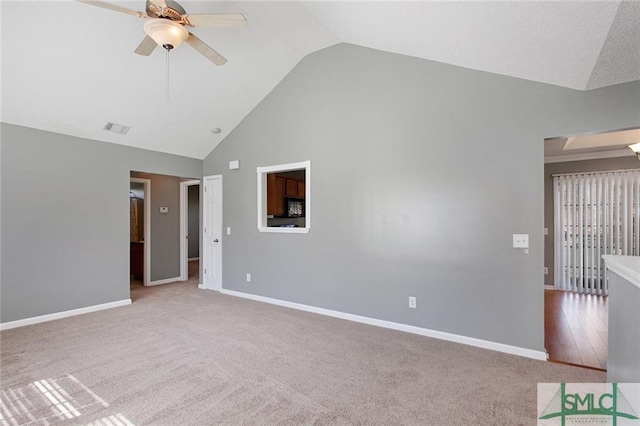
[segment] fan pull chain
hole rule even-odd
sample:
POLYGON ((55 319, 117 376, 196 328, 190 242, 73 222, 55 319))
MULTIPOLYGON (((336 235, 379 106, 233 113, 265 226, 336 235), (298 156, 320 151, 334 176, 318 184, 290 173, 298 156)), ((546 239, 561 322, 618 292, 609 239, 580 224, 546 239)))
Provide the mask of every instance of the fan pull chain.
POLYGON ((169 56, 170 50, 166 48, 166 101, 170 101, 170 63, 169 56))

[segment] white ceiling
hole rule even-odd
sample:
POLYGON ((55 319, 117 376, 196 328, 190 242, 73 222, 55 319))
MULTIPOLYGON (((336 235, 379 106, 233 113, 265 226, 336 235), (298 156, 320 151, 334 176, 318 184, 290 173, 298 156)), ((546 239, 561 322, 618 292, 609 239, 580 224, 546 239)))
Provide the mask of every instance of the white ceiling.
MULTIPOLYGON (((2 25, 2 121, 82 137, 203 159, 290 71, 306 55, 337 43, 344 42, 470 68, 582 90, 640 79, 640 2, 594 1, 542 2, 537 1, 415 2, 321 2, 301 1, 207 2, 179 1, 188 13, 241 12, 248 18, 248 28, 196 28, 191 31, 227 58, 229 63, 217 68, 185 44, 171 53, 170 80, 171 100, 165 101, 165 54, 160 48, 147 58, 132 53, 144 35, 141 19, 72 1, 1 1, 2 25), (102 129, 108 120, 132 127, 126 136, 107 132, 102 129), (209 130, 219 126, 223 131, 215 136, 209 130)), ((144 10, 144 1, 113 2, 137 10, 144 10)))

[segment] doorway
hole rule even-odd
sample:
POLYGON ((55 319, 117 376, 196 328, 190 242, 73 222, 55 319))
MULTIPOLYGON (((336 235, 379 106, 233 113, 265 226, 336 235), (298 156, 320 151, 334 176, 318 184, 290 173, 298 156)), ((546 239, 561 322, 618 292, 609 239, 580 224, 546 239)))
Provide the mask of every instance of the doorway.
POLYGON ((185 281, 195 280, 199 282, 200 258, 200 180, 188 180, 180 183, 180 280, 185 281))
MULTIPOLYGON (((183 280, 181 274, 181 241, 180 237, 182 220, 181 183, 195 180, 194 178, 155 174, 147 172, 131 171, 131 182, 148 182, 144 197, 145 205, 145 236, 143 242, 143 249, 145 253, 144 268, 144 286, 151 286, 186 282, 184 284, 198 286, 198 275, 196 274, 192 282, 188 280, 188 268, 185 274, 187 279, 183 280)), ((197 264, 194 270, 198 270, 197 264)))
POLYGON ((640 130, 635 128, 597 134, 549 138, 544 141, 544 313, 545 346, 551 361, 567 363, 597 369, 606 369, 608 348, 608 314, 607 285, 602 258, 603 254, 622 254, 627 249, 636 254, 639 248, 638 232, 632 230, 618 235, 616 229, 625 229, 620 222, 633 217, 637 221, 639 209, 633 210, 627 202, 620 202, 620 195, 630 190, 628 175, 630 170, 640 170, 640 160, 628 146, 640 140, 640 130))
POLYGON ((149 285, 150 277, 150 232, 151 228, 150 219, 151 180, 147 179, 131 177, 130 182, 129 202, 130 230, 130 286, 145 286, 149 285))

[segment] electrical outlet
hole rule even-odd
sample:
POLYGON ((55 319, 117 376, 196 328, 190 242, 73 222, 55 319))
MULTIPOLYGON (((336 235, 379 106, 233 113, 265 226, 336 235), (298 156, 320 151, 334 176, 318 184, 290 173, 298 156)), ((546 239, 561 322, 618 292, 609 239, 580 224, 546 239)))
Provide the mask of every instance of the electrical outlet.
POLYGON ((416 297, 409 296, 409 308, 411 308, 415 309, 416 307, 416 297))
POLYGON ((248 273, 246 275, 246 280, 247 282, 251 282, 251 275, 252 274, 248 273))
POLYGON ((544 273, 546 276, 549 272, 549 268, 548 267, 544 267, 544 273))

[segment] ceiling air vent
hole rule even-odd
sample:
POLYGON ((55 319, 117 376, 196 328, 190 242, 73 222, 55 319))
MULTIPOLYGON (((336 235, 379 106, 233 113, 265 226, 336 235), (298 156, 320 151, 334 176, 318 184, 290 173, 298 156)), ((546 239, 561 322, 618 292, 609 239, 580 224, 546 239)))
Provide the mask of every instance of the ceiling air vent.
POLYGON ((130 126, 121 125, 116 123, 109 122, 105 125, 104 129, 108 131, 125 135, 130 130, 130 126))

